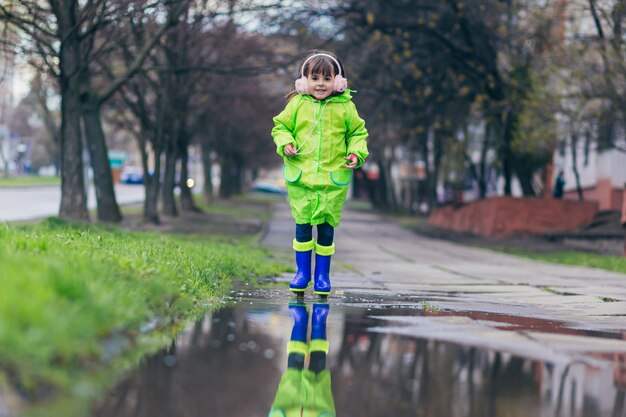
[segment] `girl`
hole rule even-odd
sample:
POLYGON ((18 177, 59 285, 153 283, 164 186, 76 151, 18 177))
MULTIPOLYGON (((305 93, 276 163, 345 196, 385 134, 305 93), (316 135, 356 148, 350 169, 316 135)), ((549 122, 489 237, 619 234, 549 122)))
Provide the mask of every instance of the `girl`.
POLYGON ((368 156, 366 140, 368 135, 364 121, 358 114, 347 85, 344 68, 333 54, 323 51, 316 51, 304 59, 300 67, 300 77, 295 83, 295 90, 288 94, 289 101, 285 109, 275 118, 272 133, 278 154, 284 158, 283 172, 293 217, 296 223, 295 237, 293 244, 296 256, 297 272, 289 287, 297 294, 302 294, 311 282, 311 251, 315 250, 314 292, 325 297, 331 292, 329 271, 331 257, 334 253, 334 228, 339 225, 342 207, 348 191, 353 169, 360 167, 368 156), (317 243, 312 239, 312 226, 317 226, 317 243))

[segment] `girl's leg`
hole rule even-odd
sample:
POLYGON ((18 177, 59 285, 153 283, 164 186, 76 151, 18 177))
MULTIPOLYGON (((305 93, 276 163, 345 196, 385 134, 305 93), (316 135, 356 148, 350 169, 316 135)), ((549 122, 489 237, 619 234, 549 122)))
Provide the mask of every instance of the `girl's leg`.
POLYGON ((295 234, 297 243, 298 242, 308 242, 312 240, 312 225, 308 224, 296 224, 295 234))
POLYGON ((309 224, 296 224, 296 231, 295 229, 296 238, 293 242, 293 248, 295 252, 297 271, 295 276, 290 284, 290 290, 301 295, 305 291, 311 280, 311 268, 312 252, 315 243, 312 237, 312 226, 309 224))
POLYGON ((326 334, 326 325, 330 307, 327 303, 313 303, 311 336, 310 349, 310 357, 309 370, 318 373, 326 369, 326 357, 328 353, 329 345, 326 334))
POLYGON ((333 242, 334 238, 334 229, 328 222, 317 226, 318 240, 315 246, 316 257, 314 279, 314 292, 319 295, 326 296, 330 294, 331 290, 330 275, 329 276, 330 268, 331 258, 334 253, 335 247, 333 242))
POLYGON ((293 326, 287 350, 288 356, 288 368, 303 369, 305 356, 308 351, 307 340, 307 330, 309 318, 307 307, 303 303, 300 302, 296 303, 290 303, 289 308, 293 321, 293 326))
POLYGON ((334 238, 334 229, 329 223, 325 223, 317 226, 317 243, 323 246, 331 246, 333 242, 334 238))

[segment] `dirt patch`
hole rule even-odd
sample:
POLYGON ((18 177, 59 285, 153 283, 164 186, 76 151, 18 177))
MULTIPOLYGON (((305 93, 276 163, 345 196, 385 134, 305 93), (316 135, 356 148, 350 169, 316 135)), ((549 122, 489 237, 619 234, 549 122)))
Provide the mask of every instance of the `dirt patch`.
POLYGON ((220 201, 208 207, 202 208, 198 211, 189 211, 181 212, 176 217, 160 215, 160 224, 148 223, 144 221, 140 206, 126 208, 130 212, 126 214, 120 226, 129 230, 181 234, 216 235, 226 235, 240 237, 258 234, 262 232, 271 214, 271 203, 261 202, 234 200, 236 201, 220 201))

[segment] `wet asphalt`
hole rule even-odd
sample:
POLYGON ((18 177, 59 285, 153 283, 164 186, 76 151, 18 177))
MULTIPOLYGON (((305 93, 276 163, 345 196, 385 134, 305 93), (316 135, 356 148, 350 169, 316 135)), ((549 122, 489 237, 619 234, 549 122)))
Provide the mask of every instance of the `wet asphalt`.
MULTIPOLYGON (((332 267, 333 294, 324 301, 309 291, 301 300, 288 292, 289 275, 273 278, 258 288, 240 281, 217 310, 190 326, 165 350, 145 360, 139 368, 93 405, 92 417, 189 416, 241 417, 270 416, 465 416, 610 417, 625 415, 626 371, 626 275, 585 268, 551 265, 420 237, 370 213, 347 211, 336 233, 337 250, 332 267), (297 305, 313 312, 318 304, 330 310, 326 325, 329 348, 323 372, 317 369, 308 377, 301 376, 299 388, 286 391, 286 381, 294 375, 288 368, 287 346, 294 323, 292 316, 297 305), (286 392, 297 407, 276 411, 286 392)), ((294 228, 286 204, 278 205, 263 242, 279 254, 289 256, 294 228)), ((306 356, 304 368, 311 367, 311 355, 306 356)))

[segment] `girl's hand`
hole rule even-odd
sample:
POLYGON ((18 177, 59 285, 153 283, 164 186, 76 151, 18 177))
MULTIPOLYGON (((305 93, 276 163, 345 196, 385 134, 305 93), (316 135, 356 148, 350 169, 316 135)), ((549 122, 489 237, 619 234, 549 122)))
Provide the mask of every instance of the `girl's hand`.
POLYGON ((345 168, 352 169, 354 169, 355 168, 358 162, 358 158, 355 154, 351 154, 347 157, 344 157, 344 160, 351 161, 342 166, 345 168))
POLYGON ((288 144, 284 146, 283 150, 284 154, 288 157, 292 157, 298 154, 293 144, 288 144))

